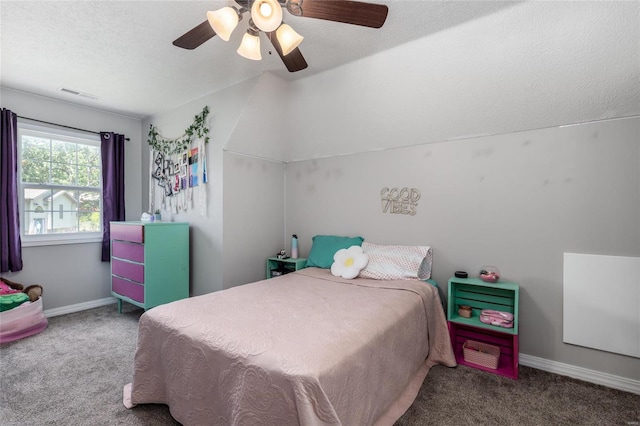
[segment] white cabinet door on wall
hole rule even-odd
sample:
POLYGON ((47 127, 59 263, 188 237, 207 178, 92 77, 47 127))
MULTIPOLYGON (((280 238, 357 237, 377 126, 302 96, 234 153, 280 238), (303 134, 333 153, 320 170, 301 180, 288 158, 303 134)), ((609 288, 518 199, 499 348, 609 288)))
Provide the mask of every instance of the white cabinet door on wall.
POLYGON ((564 253, 563 319, 563 342, 640 358, 640 274, 640 257, 609 256, 571 253, 564 253))

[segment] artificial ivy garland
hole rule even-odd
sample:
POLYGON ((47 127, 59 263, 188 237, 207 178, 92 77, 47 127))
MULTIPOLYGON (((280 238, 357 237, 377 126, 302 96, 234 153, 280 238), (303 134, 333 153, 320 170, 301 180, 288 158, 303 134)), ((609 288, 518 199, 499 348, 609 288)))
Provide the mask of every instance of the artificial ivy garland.
POLYGON ((205 106, 200 114, 195 115, 193 124, 189 126, 181 137, 174 139, 168 139, 159 134, 155 126, 151 123, 147 141, 154 151, 160 152, 166 155, 178 154, 184 152, 189 148, 194 137, 203 138, 205 143, 209 143, 209 129, 205 124, 206 118, 209 112, 208 106, 205 106))

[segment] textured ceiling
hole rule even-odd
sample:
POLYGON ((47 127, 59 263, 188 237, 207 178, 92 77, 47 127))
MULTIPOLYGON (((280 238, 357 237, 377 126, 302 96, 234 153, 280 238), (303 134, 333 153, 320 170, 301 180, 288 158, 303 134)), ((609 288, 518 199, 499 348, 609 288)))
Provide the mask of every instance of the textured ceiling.
POLYGON ((513 6, 516 2, 498 1, 370 1, 389 5, 389 15, 382 29, 374 29, 314 19, 294 17, 285 12, 285 21, 305 37, 300 49, 309 64, 308 69, 295 73, 288 73, 266 38, 262 36, 262 61, 254 62, 235 54, 248 20, 244 18, 228 43, 214 37, 192 52, 172 46, 172 41, 205 20, 207 10, 215 10, 232 2, 223 0, 191 1, 12 1, 1 0, 0 4, 1 60, 0 84, 5 87, 81 104, 133 117, 143 117, 171 109, 197 98, 266 72, 272 72, 280 78, 293 80, 303 78, 441 31, 513 6), (81 92, 84 96, 60 92, 61 87, 81 92))

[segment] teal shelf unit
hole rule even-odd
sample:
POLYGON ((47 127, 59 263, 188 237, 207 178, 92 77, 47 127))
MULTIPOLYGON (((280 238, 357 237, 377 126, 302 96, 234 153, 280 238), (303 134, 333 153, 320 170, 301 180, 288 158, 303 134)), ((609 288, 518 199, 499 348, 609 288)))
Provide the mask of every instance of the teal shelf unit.
POLYGON ((495 283, 488 283, 476 278, 451 278, 448 283, 448 300, 447 319, 457 323, 492 330, 498 330, 504 333, 518 335, 519 285, 513 282, 499 281, 495 283), (488 309, 512 313, 514 317, 514 327, 510 329, 490 325, 480 322, 480 314, 483 309, 488 309), (472 318, 466 318, 458 315, 458 307, 464 304, 472 308, 472 318))
POLYGON ((488 283, 476 278, 460 278, 452 277, 448 282, 447 317, 452 345, 458 363, 515 379, 518 377, 519 349, 519 285, 513 282, 501 281, 494 283, 488 283), (463 345, 467 339, 497 346, 501 349, 497 369, 491 369, 464 360, 463 345), (513 313, 514 317, 513 328, 506 328, 483 323, 479 320, 482 309, 487 309, 513 313), (458 315, 458 308, 463 305, 470 306, 472 310, 472 316, 468 318, 458 315))
POLYGON ((110 222, 111 248, 111 294, 117 298, 118 312, 122 312, 122 302, 124 301, 147 310, 156 306, 189 297, 189 224, 180 222, 110 222))
POLYGON ((273 277, 273 271, 280 271, 284 274, 302 269, 306 267, 307 258, 283 258, 271 257, 266 260, 266 278, 268 279, 273 277))

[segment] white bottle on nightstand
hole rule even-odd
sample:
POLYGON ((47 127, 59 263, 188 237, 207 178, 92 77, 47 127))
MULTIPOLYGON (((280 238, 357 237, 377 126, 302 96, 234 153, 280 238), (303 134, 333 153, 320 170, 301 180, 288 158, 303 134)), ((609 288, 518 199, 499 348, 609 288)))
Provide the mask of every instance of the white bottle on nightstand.
POLYGON ((297 235, 295 234, 292 235, 291 248, 291 258, 293 259, 297 259, 298 257, 298 244, 297 235))

